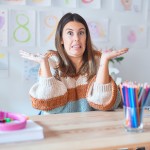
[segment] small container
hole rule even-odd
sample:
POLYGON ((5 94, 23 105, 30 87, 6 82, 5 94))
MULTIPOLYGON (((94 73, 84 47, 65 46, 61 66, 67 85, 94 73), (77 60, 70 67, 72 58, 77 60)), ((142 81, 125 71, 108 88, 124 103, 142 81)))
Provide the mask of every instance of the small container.
POLYGON ((125 117, 124 122, 124 126, 126 130, 126 131, 131 132, 142 132, 143 130, 143 112, 144 108, 142 107, 128 107, 124 106, 124 113, 125 117))

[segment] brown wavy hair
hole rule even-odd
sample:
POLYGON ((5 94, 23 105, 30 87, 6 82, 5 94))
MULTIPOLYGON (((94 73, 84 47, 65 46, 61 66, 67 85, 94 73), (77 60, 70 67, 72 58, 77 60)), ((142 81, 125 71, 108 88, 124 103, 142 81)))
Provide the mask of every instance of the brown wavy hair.
POLYGON ((96 75, 97 70, 96 63, 94 56, 95 54, 94 50, 94 46, 92 44, 90 34, 87 23, 86 22, 79 14, 73 13, 66 13, 61 19, 58 24, 55 37, 55 45, 58 52, 58 57, 60 62, 59 65, 59 69, 61 72, 61 76, 69 76, 74 77, 80 74, 82 75, 87 74, 87 76, 88 80, 92 78, 95 74, 96 75), (69 58, 65 50, 64 51, 64 46, 65 45, 61 44, 62 38, 62 34, 64 26, 71 21, 73 21, 81 23, 85 26, 86 32, 86 47, 83 56, 83 63, 79 71, 77 73, 75 67, 69 58))

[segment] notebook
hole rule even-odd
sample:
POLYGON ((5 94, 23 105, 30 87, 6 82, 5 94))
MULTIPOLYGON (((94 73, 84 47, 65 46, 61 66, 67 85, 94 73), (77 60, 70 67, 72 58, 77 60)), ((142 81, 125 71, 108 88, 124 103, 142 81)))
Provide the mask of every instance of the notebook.
POLYGON ((12 131, 0 131, 0 144, 3 143, 18 142, 24 141, 35 140, 39 140, 44 139, 43 128, 44 127, 42 127, 33 121, 31 120, 27 120, 27 123, 26 128, 18 130, 12 131))

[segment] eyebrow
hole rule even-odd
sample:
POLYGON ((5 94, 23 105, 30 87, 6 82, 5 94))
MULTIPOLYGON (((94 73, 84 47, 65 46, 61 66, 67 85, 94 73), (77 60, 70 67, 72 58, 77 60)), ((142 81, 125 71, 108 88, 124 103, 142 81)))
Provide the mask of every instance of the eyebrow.
MULTIPOLYGON (((87 30, 85 28, 81 28, 78 30, 87 30)), ((66 31, 68 30, 72 30, 73 32, 73 29, 69 28, 67 28, 66 31)))

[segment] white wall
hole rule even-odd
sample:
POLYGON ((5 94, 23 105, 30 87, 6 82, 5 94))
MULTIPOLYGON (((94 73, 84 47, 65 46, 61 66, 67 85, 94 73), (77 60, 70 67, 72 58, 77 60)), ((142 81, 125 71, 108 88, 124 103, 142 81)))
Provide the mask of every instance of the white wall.
MULTIPOLYGON (((18 52, 20 48, 11 46, 4 49, 9 52, 9 76, 6 78, 0 78, 0 108, 8 111, 24 113, 28 115, 32 115, 37 114, 38 111, 32 108, 30 99, 29 98, 28 92, 33 83, 22 80, 22 70, 23 72, 22 65, 22 58, 20 57, 18 52)), ((38 7, 36 8, 32 7, 22 6, 23 9, 27 9, 31 8, 37 10, 35 11, 42 10, 56 9, 64 11, 62 13, 69 12, 76 12, 80 14, 84 17, 89 16, 97 19, 104 18, 110 18, 110 30, 109 28, 110 36, 109 41, 104 43, 96 43, 97 48, 104 48, 114 46, 118 48, 122 48, 118 44, 119 39, 118 36, 118 29, 120 24, 124 24, 137 25, 144 24, 148 25, 146 19, 146 9, 148 0, 143 0, 143 9, 141 13, 122 12, 112 11, 112 0, 102 0, 102 8, 99 10, 94 10, 90 9, 90 10, 85 9, 85 10, 77 8, 68 8, 50 7, 43 8, 38 7)), ((129 49, 129 53, 125 55, 125 59, 120 64, 116 64, 116 67, 119 68, 120 72, 118 76, 122 77, 123 80, 128 80, 140 82, 146 82, 150 83, 150 70, 148 64, 150 64, 150 47, 149 42, 145 49, 136 48, 138 49, 129 49)), ((37 47, 25 47, 25 49, 29 51, 36 52, 39 50, 45 48, 37 47)), ((8 8, 12 8, 12 6, 0 6, 0 8, 8 8)), ((17 7, 13 6, 14 10, 17 7)))

